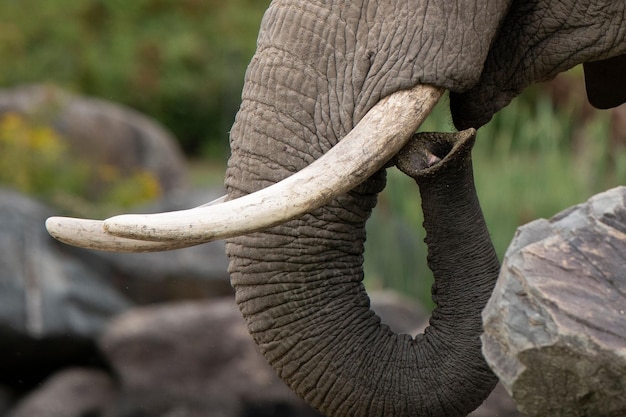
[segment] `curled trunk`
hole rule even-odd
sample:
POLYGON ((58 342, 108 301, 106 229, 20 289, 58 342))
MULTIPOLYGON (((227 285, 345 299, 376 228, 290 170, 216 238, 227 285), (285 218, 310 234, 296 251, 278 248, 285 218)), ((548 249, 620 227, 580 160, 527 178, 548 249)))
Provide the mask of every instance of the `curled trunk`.
MULTIPOLYGON (((457 139, 443 134, 417 138, 414 147, 403 152, 398 164, 416 179, 422 194, 430 266, 434 273, 433 297, 438 305, 425 332, 415 337, 394 333, 372 312, 363 284, 362 258, 366 221, 384 184, 384 172, 379 173, 352 191, 336 199, 330 204, 300 218, 264 232, 230 239, 226 248, 231 260, 230 270, 238 304, 261 351, 285 382, 312 405, 329 416, 463 416, 479 405, 495 385, 496 380, 483 359, 479 337, 482 331, 480 314, 494 285, 499 267, 474 190, 470 154, 473 135, 460 135, 461 141, 455 145, 457 139)), ((251 177, 249 155, 234 147, 227 184, 231 195, 236 196, 246 192, 246 179, 251 177)))

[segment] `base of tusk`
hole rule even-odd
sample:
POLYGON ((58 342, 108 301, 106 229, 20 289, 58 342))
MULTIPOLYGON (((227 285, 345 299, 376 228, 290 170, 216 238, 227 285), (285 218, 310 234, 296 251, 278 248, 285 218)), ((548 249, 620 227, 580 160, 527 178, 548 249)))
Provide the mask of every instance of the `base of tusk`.
POLYGON ((174 212, 145 215, 122 215, 109 218, 103 222, 62 218, 52 218, 46 223, 51 235, 64 242, 95 249, 123 251, 157 251, 190 246, 210 241, 254 232, 282 223, 318 208, 360 184, 381 168, 404 146, 438 101, 444 90, 434 86, 418 85, 412 89, 396 92, 377 103, 365 116, 352 131, 328 152, 305 169, 278 183, 252 194, 231 201, 174 212))

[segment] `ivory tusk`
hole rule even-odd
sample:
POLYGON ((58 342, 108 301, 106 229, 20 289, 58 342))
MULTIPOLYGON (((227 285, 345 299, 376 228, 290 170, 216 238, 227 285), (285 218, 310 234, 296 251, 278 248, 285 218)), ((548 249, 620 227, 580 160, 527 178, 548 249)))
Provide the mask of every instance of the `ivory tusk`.
POLYGON ((46 226, 51 236, 58 240, 70 245, 99 250, 117 252, 150 252, 171 250, 191 246, 193 245, 188 242, 159 242, 130 239, 114 236, 104 230, 104 221, 62 217, 52 217, 46 220, 46 226))
MULTIPOLYGON (((117 252, 150 252, 172 250, 192 246, 195 244, 187 241, 183 242, 158 242, 129 239, 112 235, 106 232, 104 228, 104 221, 62 217, 50 217, 46 222, 46 227, 51 236, 58 240, 70 245, 99 250, 117 252)), ((211 205, 223 203, 227 199, 227 195, 197 207, 196 209, 207 207, 211 205)), ((205 243, 201 241, 196 244, 205 243)))
MULTIPOLYGON (((168 246, 184 247, 261 230, 287 221, 321 206, 358 185, 377 171, 402 148, 430 112, 443 93, 443 89, 431 86, 419 85, 412 89, 396 92, 377 103, 364 117, 353 130, 324 155, 303 170, 280 182, 249 195, 219 204, 174 212, 144 215, 121 215, 104 220, 103 229, 96 232, 100 238, 107 233, 123 239, 113 245, 119 245, 118 250, 134 250, 131 246, 138 241, 161 242, 168 246)), ((66 242, 77 241, 66 234, 77 233, 78 226, 83 227, 81 242, 98 243, 84 233, 101 227, 103 223, 90 224, 89 228, 75 219, 56 218, 47 222, 50 233, 58 239, 66 242)), ((90 244, 90 248, 101 249, 90 244)))

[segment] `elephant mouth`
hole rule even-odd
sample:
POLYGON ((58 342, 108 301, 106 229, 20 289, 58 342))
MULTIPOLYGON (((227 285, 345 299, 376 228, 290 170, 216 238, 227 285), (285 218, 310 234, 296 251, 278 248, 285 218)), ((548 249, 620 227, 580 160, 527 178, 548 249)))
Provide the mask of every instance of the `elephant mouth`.
MULTIPOLYGON (((403 148, 443 94, 443 88, 419 84, 414 89, 399 91, 378 102, 363 118, 352 131, 328 152, 306 168, 278 183, 252 194, 228 201, 223 197, 215 201, 192 209, 147 215, 120 215, 102 221, 63 217, 51 217, 46 222, 47 231, 56 239, 71 245, 100 250, 123 252, 149 252, 176 249, 258 231, 290 220, 324 205, 336 197, 354 188, 379 170, 403 148)), ((431 162, 436 162, 438 152, 434 152, 431 162)))

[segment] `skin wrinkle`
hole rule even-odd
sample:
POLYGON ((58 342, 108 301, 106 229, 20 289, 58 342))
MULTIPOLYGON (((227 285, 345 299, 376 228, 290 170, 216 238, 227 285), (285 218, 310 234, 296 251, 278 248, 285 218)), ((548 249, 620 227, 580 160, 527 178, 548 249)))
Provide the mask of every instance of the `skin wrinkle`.
MULTIPOLYGON (((349 37, 344 31, 346 43, 346 51, 353 51, 352 54, 354 54, 348 62, 352 62, 352 65, 346 65, 344 71, 344 84, 350 83, 351 88, 342 90, 344 92, 349 94, 351 101, 348 108, 354 108, 356 103, 354 102, 355 98, 354 93, 360 91, 362 87, 362 83, 367 77, 371 66, 371 62, 369 58, 369 52, 366 52, 364 60, 362 56, 362 48, 356 40, 360 38, 360 34, 363 30, 367 33, 370 33, 371 29, 367 23, 367 19, 363 19, 363 10, 368 8, 365 6, 358 9, 358 16, 356 16, 356 27, 349 37), (353 44, 347 45, 348 39, 354 40, 353 44)), ((350 123, 342 127, 345 129, 354 121, 354 114, 350 114, 350 123)), ((365 48, 369 48, 366 43, 365 48)))
MULTIPOLYGON (((358 121, 359 117, 370 107, 373 102, 380 98, 382 94, 380 92, 376 93, 375 90, 382 88, 380 87, 372 86, 368 92, 369 93, 369 97, 373 97, 372 103, 367 102, 365 106, 357 105, 357 107, 353 113, 356 116, 354 121, 358 121)), ((337 131, 341 134, 336 137, 340 137, 347 131, 352 127, 350 121, 346 122, 345 123, 344 119, 342 114, 342 118, 340 123, 341 127, 339 131, 337 131)), ((403 88, 408 86, 414 82, 410 82, 412 83, 401 84, 396 87, 390 85, 389 90, 399 87, 403 88)), ((414 34, 421 32, 413 30, 410 32, 414 34)), ((336 49, 332 55, 336 55, 339 51, 336 49)), ((396 78, 393 75, 387 78, 390 79, 396 78)), ((341 89, 335 87, 334 91, 341 90, 341 89)), ((344 105, 338 108, 346 108, 344 105)), ((369 41, 368 44, 368 49, 372 49, 369 46, 369 41)), ((438 26, 431 23, 431 26, 438 26)), ((385 33, 389 33, 386 30, 385 33)), ((386 71, 380 71, 384 73, 386 71)), ((403 76, 398 78, 404 78, 403 76)), ((339 103, 339 100, 336 101, 339 103)), ((332 84, 330 87, 332 88, 332 84)), ((475 5, 472 6, 475 7, 475 5)))
MULTIPOLYGON (((317 380, 315 380, 311 381, 311 386, 313 387, 317 386, 323 376, 328 374, 326 372, 322 372, 317 380)), ((320 346, 320 351, 325 349, 328 344, 336 343, 335 342, 332 338, 326 338, 327 345, 323 346, 320 346)), ((326 360, 328 361, 323 361, 319 363, 325 363, 327 364, 326 368, 330 367, 334 362, 330 360, 326 360)), ((337 312, 336 311, 335 316, 339 316, 340 314, 341 313, 337 312)), ((317 369, 318 365, 316 365, 317 369)))
MULTIPOLYGON (((331 112, 324 112, 324 108, 332 109, 333 108, 337 108, 337 105, 331 106, 326 106, 318 104, 317 109, 320 109, 322 114, 326 113, 330 118, 333 113, 331 112)), ((322 153, 326 151, 337 141, 335 140, 331 142, 327 142, 327 144, 324 148, 326 149, 320 149, 322 153)), ((320 80, 325 79, 325 76, 321 73, 319 69, 315 71, 318 73, 318 79, 320 80)), ((317 42, 329 44, 330 46, 330 42, 325 41, 321 39, 317 40, 313 39, 312 42, 317 42)), ((326 27, 326 22, 324 21, 318 22, 318 26, 326 27)), ((322 138, 333 139, 330 137, 327 134, 322 136, 318 135, 318 138, 322 138)), ((308 68, 315 68, 315 66, 307 66, 302 62, 299 67, 305 66, 308 68)), ((311 143, 315 143, 322 144, 322 141, 311 141, 311 143)), ((332 48, 335 54, 339 53, 338 49, 332 48)), ((319 93, 316 100, 319 104, 319 93)), ((335 122, 331 122, 332 125, 335 125, 335 122)), ((316 124, 317 127, 321 124, 316 124)), ((320 114, 317 111, 316 114, 320 114)), ((313 15, 315 14, 311 12, 313 15)))
MULTIPOLYGON (((270 140, 274 140, 274 138, 264 134, 263 127, 263 123, 269 123, 269 117, 263 117, 264 114, 271 115, 276 109, 273 103, 268 103, 257 100, 251 100, 250 103, 254 103, 257 106, 256 115, 260 116, 262 122, 253 127, 253 131, 259 136, 265 137, 266 141, 270 140), (258 108, 262 106, 262 109, 258 108)), ((286 131, 294 135, 299 131, 293 130, 287 120, 291 120, 295 127, 296 119, 291 116, 283 116, 288 118, 278 121, 286 131)), ((314 157, 310 152, 303 152, 299 150, 302 154, 308 157, 303 161, 306 163, 311 163, 314 157)), ((278 163, 270 159, 266 163, 274 164, 278 163)), ((249 152, 251 157, 256 157, 253 152, 249 152)), ((276 124, 277 120, 271 120, 276 124)), ((298 148, 292 146, 293 150, 298 148)), ((301 123, 296 126, 303 126, 301 123)), ((321 149, 319 153, 323 153, 321 149)), ((287 142, 286 139, 283 143, 287 142)))
POLYGON ((492 114, 508 104, 512 99, 533 82, 548 80, 580 63, 603 59, 626 53, 625 3, 620 1, 595 2, 578 0, 565 0, 559 1, 535 0, 531 1, 515 1, 487 58, 485 68, 477 85, 463 94, 451 94, 451 108, 456 126, 461 129, 470 126, 479 126, 488 122, 492 114))
POLYGON ((275 363, 280 364, 280 358, 286 358, 285 369, 290 362, 288 358, 280 354, 280 352, 289 353, 290 349, 282 345, 282 339, 288 340, 291 339, 293 346, 298 345, 302 346, 304 353, 298 362, 298 366, 294 367, 294 373, 290 375, 284 374, 283 376, 288 380, 300 383, 300 379, 310 379, 310 372, 306 371, 317 366, 317 361, 313 366, 308 366, 311 361, 321 357, 325 357, 328 352, 333 352, 333 348, 328 346, 333 343, 333 339, 321 337, 326 331, 328 325, 320 319, 317 320, 317 328, 314 333, 309 330, 309 324, 302 319, 295 323, 288 323, 284 326, 289 327, 289 333, 276 333, 276 340, 270 341, 263 345, 266 349, 266 353, 270 352, 270 356, 275 363), (296 325, 303 326, 299 331, 293 332, 292 330, 296 325), (277 353, 281 356, 277 357, 277 353))
MULTIPOLYGON (((385 332, 382 328, 378 331, 382 333, 387 333, 386 343, 380 345, 380 350, 371 356, 373 358, 376 365, 374 368, 376 375, 381 375, 381 380, 386 381, 393 380, 393 375, 390 371, 389 362, 391 358, 396 358, 393 340, 393 335, 388 336, 389 332, 385 332)), ((394 388, 394 384, 382 384, 374 386, 372 396, 375 397, 382 398, 385 404, 384 410, 387 410, 387 403, 393 408, 400 397, 393 395, 392 392, 402 393, 400 389, 394 388), (387 399, 393 400, 388 402, 387 399)), ((391 415, 392 410, 384 411, 383 415, 391 415)), ((361 377, 363 378, 367 378, 367 373, 361 377)))
MULTIPOLYGON (((318 28, 325 28, 327 24, 328 15, 325 8, 317 6, 314 2, 277 2, 274 8, 277 24, 273 26, 275 31, 268 33, 270 39, 275 38, 287 38, 292 42, 296 43, 296 50, 303 51, 308 51, 315 45, 324 45, 329 43, 323 41, 323 39, 316 40, 318 28), (285 34, 282 33, 285 26, 292 29, 285 34), (313 39, 302 39, 302 35, 308 35, 313 37, 313 39)), ((319 52, 316 54, 309 52, 308 56, 302 55, 309 67, 315 67, 315 60, 314 56, 322 56, 319 52)), ((274 46, 282 44, 281 42, 272 44, 274 46)), ((258 45, 262 48, 263 44, 258 45)))
MULTIPOLYGON (((351 91, 361 92, 364 80, 367 78, 372 64, 372 58, 367 41, 364 47, 366 52, 367 63, 364 64, 368 69, 359 70, 359 63, 356 58, 363 54, 362 47, 357 48, 355 44, 352 71, 352 73, 358 75, 353 77, 346 71, 345 75, 351 84, 351 91)), ((362 16, 363 8, 361 8, 360 13, 357 19, 357 24, 355 32, 359 33, 363 30, 361 26, 366 24, 362 16)), ((367 25, 364 30, 368 33, 372 32, 367 25)), ((350 68, 350 66, 346 66, 346 70, 350 68)), ((363 66, 363 60, 361 58, 361 62, 363 66)))
MULTIPOLYGON (((326 360, 323 352, 327 351, 327 347, 330 341, 325 345, 318 343, 317 335, 313 335, 308 337, 303 336, 297 339, 294 343, 309 348, 305 349, 298 367, 295 367, 292 374, 283 373, 283 378, 293 381, 292 385, 293 389, 301 393, 303 397, 310 389, 310 383, 309 379, 313 371, 317 368, 317 364, 321 362, 332 362, 332 360, 326 360), (307 375, 309 378, 302 378, 301 375, 307 375)), ((280 338, 277 336, 277 344, 281 343, 280 338)), ((286 366, 283 370, 287 370, 286 366)))
MULTIPOLYGON (((398 60, 399 64, 390 68, 382 67, 386 69, 377 72, 380 80, 373 79, 368 82, 371 86, 365 85, 360 92, 360 97, 366 96, 372 98, 372 102, 358 103, 354 111, 354 121, 357 122, 364 113, 370 108, 372 103, 392 91, 414 85, 415 79, 422 77, 415 73, 416 65, 422 63, 426 63, 430 60, 413 60, 398 60), (399 68, 405 68, 401 72, 399 68)), ((378 40, 378 51, 377 55, 382 57, 381 61, 389 62, 381 52, 389 50, 399 53, 398 49, 400 49, 405 45, 404 41, 400 41, 400 48, 388 48, 384 44, 384 38, 378 40)), ((386 29, 382 28, 381 32, 388 35, 403 26, 395 20, 388 24, 386 29)), ((425 27, 432 31, 442 26, 429 21, 425 27)), ((426 49, 422 47, 418 47, 423 55, 427 52, 431 55, 437 55, 437 51, 430 48, 430 52, 426 49)), ((409 36, 416 36, 418 33, 423 34, 420 30, 407 30, 409 36)), ((429 43, 434 44, 434 40, 431 35, 429 42, 419 42, 419 44, 429 43)), ((387 15, 394 15, 387 10, 384 10, 379 13, 387 13, 387 15)), ((471 9, 476 9, 475 3, 470 3, 471 9)), ((417 67, 421 73, 427 67, 417 67)), ((459 63, 465 60, 462 59, 450 61, 459 63)), ((367 50, 373 50, 367 42, 367 50)), ((436 70, 437 66, 436 62, 431 64, 436 70)), ((465 80, 465 76, 457 78, 465 80)), ((374 62, 371 67, 374 68, 376 64, 374 62)), ((428 2, 425 6, 429 7, 428 2)), ((461 37, 464 39, 465 35, 461 37)))
MULTIPOLYGON (((408 45, 421 44, 415 39, 421 31, 415 31, 411 34, 410 32, 407 36, 402 36, 400 37, 402 41, 400 50, 406 50, 410 49, 408 45)), ((406 57, 398 57, 399 59, 403 59, 407 61, 407 65, 412 65, 414 66, 420 64, 416 60, 416 56, 413 56, 408 58, 408 61, 406 57)), ((408 13, 406 20, 407 27, 409 26, 408 21, 415 17, 408 13)), ((410 8, 408 0, 405 4, 406 11, 410 8)))
MULTIPOLYGON (((257 152, 256 154, 252 151, 245 151, 250 160, 256 163, 261 163, 271 169, 281 169, 287 172, 289 172, 285 165, 285 160, 280 163, 273 161, 271 151, 266 155, 262 155, 257 152)), ((297 165, 295 166, 305 163, 310 163, 315 156, 313 151, 310 146, 308 149, 300 149, 293 147, 290 148, 297 150, 297 155, 293 154, 290 156, 294 157, 298 156, 299 161, 292 159, 291 163, 297 165), (302 156, 306 156, 306 158, 302 158, 302 156)), ((291 128, 285 119, 283 122, 276 122, 279 124, 288 132, 292 129, 291 128)), ((284 148, 286 140, 284 140, 279 143, 277 141, 276 145, 280 148, 280 151, 284 153, 285 148, 284 148)), ((264 123, 260 123, 252 130, 257 131, 264 128, 264 123)), ((266 142, 273 139, 268 136, 263 135, 266 142)), ((272 184, 271 179, 270 181, 266 186, 272 184)), ((276 127, 276 124, 272 124, 272 127, 276 127)), ((269 150, 274 148, 267 146, 269 150)), ((273 144, 275 142, 268 142, 273 144)), ((261 135, 257 135, 258 138, 261 135)), ((242 149, 240 152, 244 152, 242 149)))
MULTIPOLYGON (((328 392, 333 392, 337 393, 342 391, 343 386, 336 388, 334 387, 339 383, 344 384, 351 379, 346 379, 345 375, 335 368, 332 373, 335 377, 333 385, 328 388, 328 392)), ((351 360, 345 356, 349 353, 347 352, 342 352, 336 349, 331 352, 332 358, 329 362, 334 364, 341 363, 346 363, 346 360, 351 360)), ((344 341, 345 338, 355 338, 350 332, 343 331, 341 335, 335 338, 334 343, 349 343, 349 341, 344 341)), ((359 320, 359 323, 371 331, 375 330, 367 320, 359 320)), ((361 332, 358 326, 356 326, 353 332, 367 338, 370 333, 361 332)), ((335 396, 332 401, 341 404, 345 404, 345 400, 339 396, 335 396)), ((344 390, 349 394, 354 390, 344 390)), ((353 402, 353 406, 357 406, 358 401, 353 402)))
POLYGON ((383 394, 384 398, 389 398, 402 399, 394 403, 395 411, 396 415, 402 414, 403 411, 409 409, 408 402, 404 393, 410 392, 410 386, 406 385, 402 385, 402 380, 407 380, 406 371, 409 368, 399 366, 400 361, 406 361, 405 351, 410 348, 410 344, 408 340, 400 337, 396 334, 390 341, 392 351, 386 359, 381 359, 381 363, 385 365, 387 374, 386 379, 393 379, 396 374, 402 375, 404 369, 405 376, 399 379, 397 384, 387 386, 387 391, 383 394), (396 366, 394 366, 394 362, 389 359, 398 357, 399 361, 395 362, 396 366))
MULTIPOLYGON (((373 53, 369 67, 367 82, 363 86, 359 94, 359 98, 368 97, 370 101, 373 99, 377 102, 382 97, 381 93, 375 91, 380 91, 384 89, 382 77, 386 77, 392 79, 398 79, 399 68, 397 64, 389 68, 389 62, 401 62, 404 60, 402 52, 404 43, 403 39, 408 32, 406 24, 398 22, 399 15, 407 14, 394 11, 394 13, 386 13, 384 11, 379 12, 384 16, 390 15, 394 17, 391 22, 385 23, 384 18, 382 24, 377 24, 374 26, 375 30, 369 30, 365 37, 367 40, 367 51, 373 53), (394 45, 398 40, 400 40, 401 45, 394 45)), ((354 122, 358 123, 370 107, 364 107, 357 104, 354 109, 354 122)), ((380 20, 375 17, 371 18, 375 21, 380 20)))
POLYGON ((361 386, 365 393, 361 398, 372 400, 376 398, 388 398, 385 391, 389 388, 387 384, 380 384, 372 386, 372 384, 367 382, 368 375, 379 375, 381 380, 385 380, 386 372, 388 369, 388 365, 386 361, 391 353, 388 352, 391 339, 390 332, 378 325, 376 329, 377 336, 370 340, 384 339, 386 343, 380 343, 375 346, 367 346, 367 340, 364 341, 366 348, 362 349, 364 353, 358 356, 364 361, 351 363, 355 373, 354 379, 357 385, 361 386), (372 351, 372 347, 377 348, 377 350, 372 351))
POLYGON ((311 385, 303 393, 303 398, 310 403, 323 404, 327 403, 327 396, 330 389, 321 389, 319 388, 329 384, 325 376, 328 375, 333 375, 328 370, 332 362, 324 357, 321 357, 315 369, 316 369, 318 376, 311 374, 311 385))

